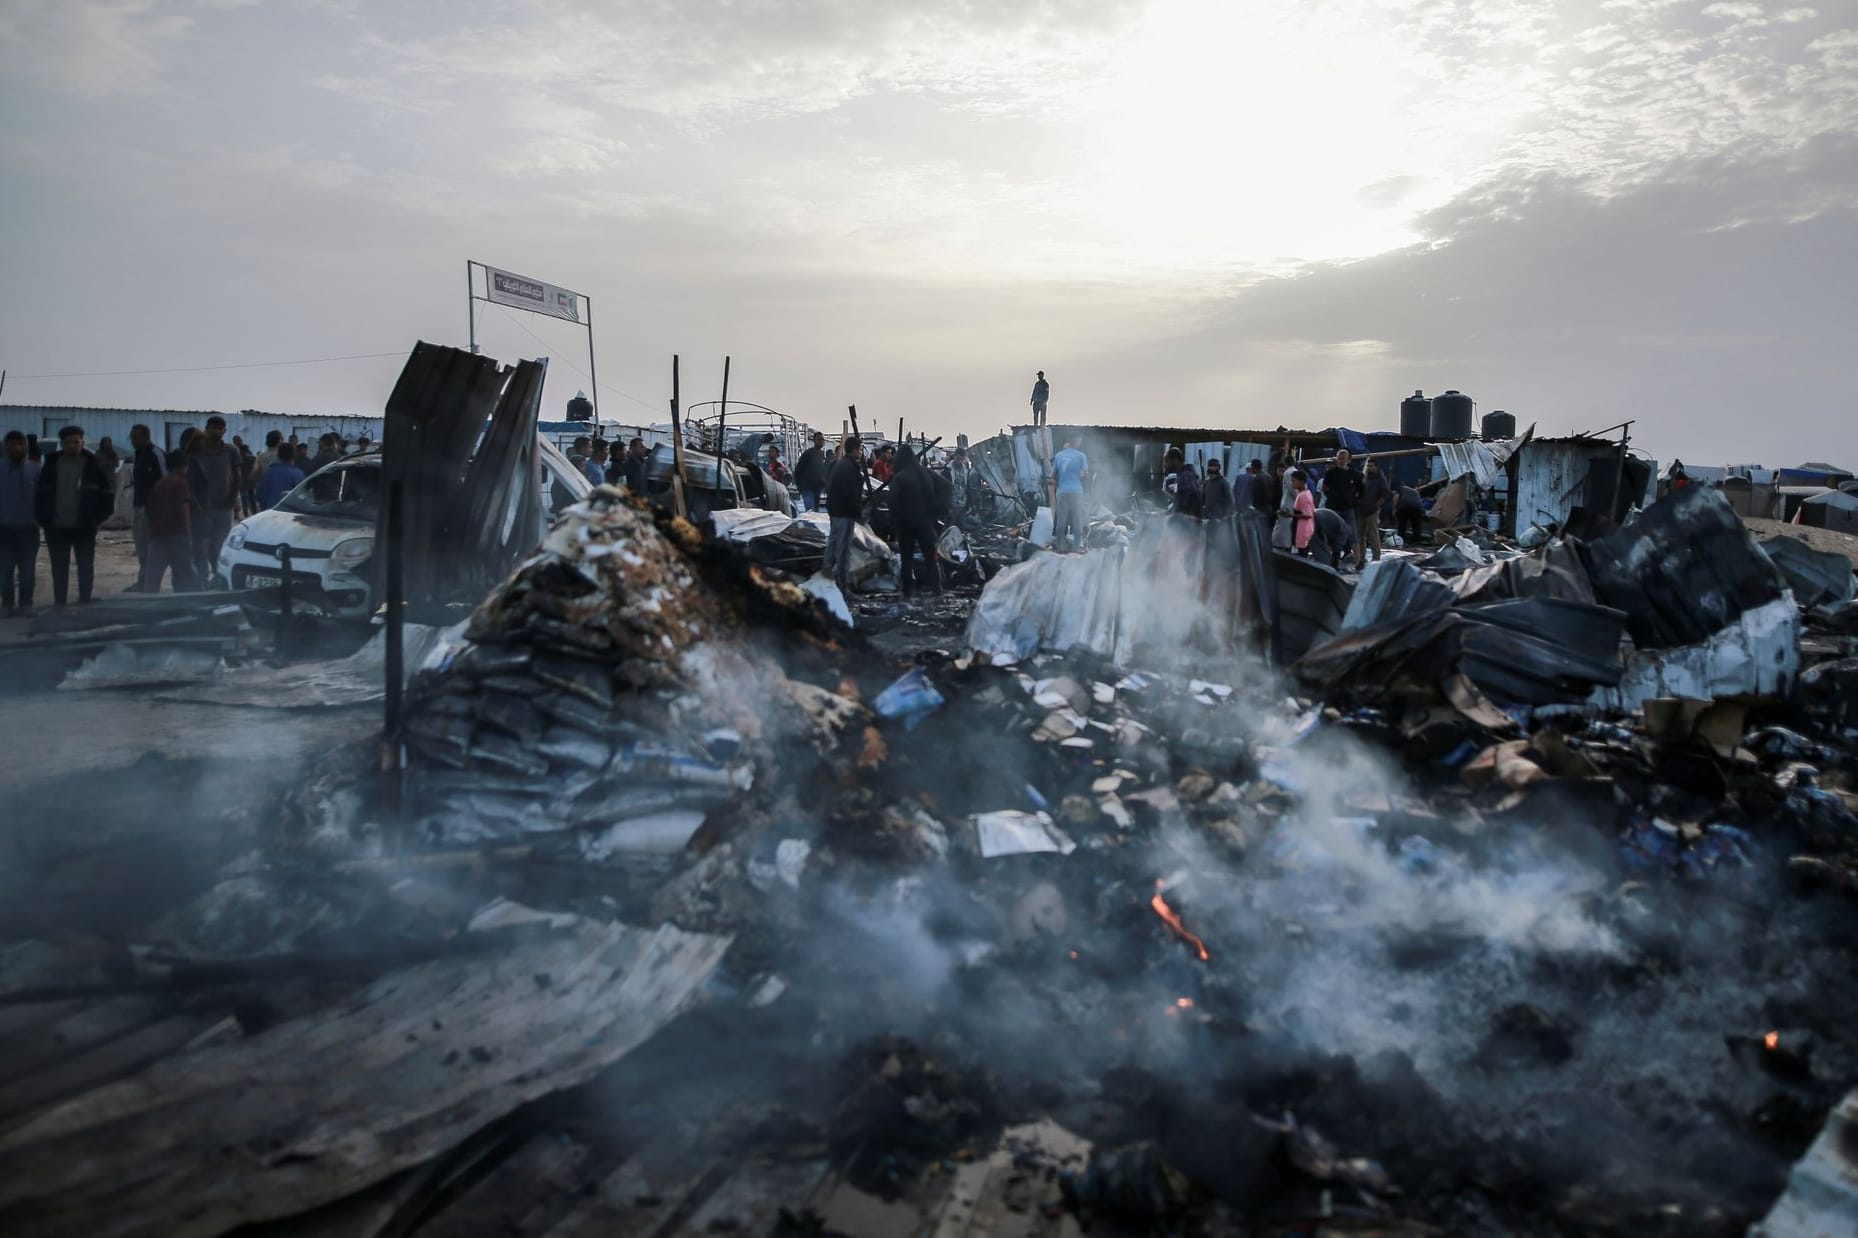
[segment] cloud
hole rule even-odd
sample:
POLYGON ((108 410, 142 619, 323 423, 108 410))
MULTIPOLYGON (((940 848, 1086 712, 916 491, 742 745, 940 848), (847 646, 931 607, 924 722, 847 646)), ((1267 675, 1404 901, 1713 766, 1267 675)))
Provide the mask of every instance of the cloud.
POLYGON ((159 0, 11 0, 0 8, 0 46, 7 47, 14 64, 83 96, 101 97, 152 90, 163 84, 164 50, 193 26, 195 8, 212 6, 164 3, 159 0))

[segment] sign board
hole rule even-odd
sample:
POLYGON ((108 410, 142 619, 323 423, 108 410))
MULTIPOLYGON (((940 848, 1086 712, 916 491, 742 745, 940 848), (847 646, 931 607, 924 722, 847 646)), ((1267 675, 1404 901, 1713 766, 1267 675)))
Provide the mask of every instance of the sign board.
POLYGON ((493 302, 577 323, 582 322, 578 294, 549 284, 487 266, 487 299, 493 302))

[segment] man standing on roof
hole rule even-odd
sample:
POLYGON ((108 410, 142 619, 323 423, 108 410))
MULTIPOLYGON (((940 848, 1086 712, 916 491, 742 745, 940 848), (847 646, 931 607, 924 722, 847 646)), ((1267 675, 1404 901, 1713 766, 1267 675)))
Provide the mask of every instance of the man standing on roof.
POLYGON ((1057 491, 1053 549, 1060 554, 1074 549, 1082 550, 1084 527, 1085 480, 1088 476, 1088 458, 1079 446, 1079 437, 1075 433, 1065 440, 1064 448, 1053 457, 1052 465, 1057 491))
POLYGON ((803 511, 810 513, 820 510, 822 498, 833 464, 824 433, 816 430, 812 436, 812 446, 802 453, 796 465, 795 478, 800 494, 803 511))
POLYGON ((856 436, 848 436, 844 441, 838 459, 832 467, 827 484, 826 506, 830 521, 829 537, 822 571, 831 575, 843 593, 850 594, 850 557, 856 525, 863 517, 864 477, 862 466, 863 450, 861 442, 856 436))
POLYGON ((1035 426, 1044 426, 1047 422, 1047 410, 1050 388, 1043 371, 1038 371, 1030 400, 1035 426))

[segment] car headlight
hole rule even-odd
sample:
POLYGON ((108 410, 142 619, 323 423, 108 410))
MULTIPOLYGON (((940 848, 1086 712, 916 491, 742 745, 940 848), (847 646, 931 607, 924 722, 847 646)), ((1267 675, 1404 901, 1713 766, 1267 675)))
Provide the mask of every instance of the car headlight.
POLYGON ((233 528, 225 539, 224 546, 229 549, 237 550, 243 547, 247 539, 247 527, 245 523, 240 523, 233 528))
POLYGON ((341 542, 334 547, 330 557, 333 566, 345 571, 351 571, 372 557, 374 542, 373 537, 358 537, 341 542))

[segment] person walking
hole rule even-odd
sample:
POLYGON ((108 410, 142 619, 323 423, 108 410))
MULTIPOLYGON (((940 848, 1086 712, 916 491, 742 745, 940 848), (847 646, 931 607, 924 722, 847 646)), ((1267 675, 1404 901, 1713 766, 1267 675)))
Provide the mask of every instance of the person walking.
POLYGON ((191 443, 189 466, 195 506, 192 521, 197 573, 202 580, 211 580, 221 548, 234 523, 234 512, 243 488, 241 479, 242 461, 236 450, 225 440, 227 424, 223 416, 215 414, 207 418, 204 434, 191 443))
POLYGON ((255 493, 258 510, 269 510, 305 480, 305 472, 293 461, 280 456, 266 470, 260 480, 255 493))
POLYGON ((610 446, 606 439, 593 439, 588 454, 581 467, 582 472, 592 486, 596 487, 605 484, 608 457, 610 453, 610 446))
POLYGON ((35 488, 35 517, 44 531, 51 571, 54 606, 67 605, 71 562, 76 561, 78 602, 82 604, 92 602, 96 532, 113 508, 113 498, 96 456, 86 449, 83 428, 70 424, 59 431, 60 452, 44 463, 35 488))
POLYGON ((850 593, 850 554, 856 525, 863 515, 864 477, 862 466, 863 450, 861 441, 855 436, 845 438, 838 458, 829 475, 826 493, 826 507, 830 523, 823 571, 830 574, 843 593, 850 593))
POLYGON ((1403 546, 1410 549, 1420 545, 1424 510, 1424 500, 1416 487, 1403 485, 1398 488, 1395 505, 1395 517, 1397 530, 1403 546))
POLYGON ((1165 457, 1168 486, 1171 495, 1170 510, 1173 514, 1200 519, 1203 513, 1203 493, 1197 472, 1192 465, 1186 462, 1184 451, 1178 447, 1170 447, 1165 457))
POLYGON ((1297 553, 1306 555, 1314 534, 1314 515, 1316 510, 1313 496, 1308 488, 1306 475, 1301 469, 1290 472, 1291 489, 1290 493, 1292 544, 1297 553))
MULTIPOLYGON (((192 492, 187 469, 176 454, 173 464, 152 488, 147 502, 148 557, 143 576, 144 592, 158 593, 163 573, 171 574, 173 592, 193 592, 201 587, 193 568, 193 541, 191 533, 192 492)), ((274 459, 272 468, 288 467, 280 460, 274 459)))
POLYGON ((37 491, 42 465, 28 457, 26 436, 18 430, 9 430, 4 437, 4 454, 0 456, 0 603, 7 617, 32 614, 40 533, 37 515, 37 491))
POLYGON ((816 430, 812 436, 812 446, 802 453, 795 468, 795 479, 800 493, 803 511, 810 513, 821 509, 821 501, 833 464, 824 433, 816 430))
POLYGON ((145 591, 149 535, 147 505, 154 486, 168 473, 166 455, 154 446, 151 432, 146 425, 136 424, 130 430, 131 449, 132 537, 138 565, 138 578, 130 591, 145 591))
POLYGON ((897 453, 897 465, 891 484, 891 521, 896 534, 901 565, 901 590, 906 601, 913 596, 916 577, 915 556, 919 551, 929 572, 934 591, 940 597, 943 589, 936 549, 936 515, 939 502, 934 480, 909 446, 905 446, 897 453))
POLYGON ((1207 474, 1203 487, 1203 518, 1207 520, 1218 520, 1230 517, 1234 509, 1234 500, 1231 486, 1223 474, 1223 467, 1220 460, 1212 459, 1207 462, 1207 474))
POLYGON ((1085 492, 1084 481, 1089 475, 1088 458, 1079 446, 1080 438, 1074 434, 1065 440, 1063 449, 1053 457, 1052 466, 1057 490, 1053 548, 1058 554, 1083 549, 1085 492))
POLYGON ((1355 563, 1358 570, 1365 564, 1367 552, 1371 549, 1373 560, 1378 562, 1382 557, 1381 530, 1382 510, 1390 496, 1390 489, 1387 477, 1382 473, 1376 460, 1372 456, 1364 458, 1363 485, 1356 521, 1357 526, 1354 548, 1355 563))
POLYGON ((1043 371, 1038 371, 1031 393, 1030 404, 1032 409, 1034 426, 1044 426, 1047 422, 1047 412, 1050 390, 1050 386, 1043 371))

